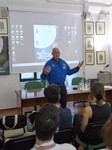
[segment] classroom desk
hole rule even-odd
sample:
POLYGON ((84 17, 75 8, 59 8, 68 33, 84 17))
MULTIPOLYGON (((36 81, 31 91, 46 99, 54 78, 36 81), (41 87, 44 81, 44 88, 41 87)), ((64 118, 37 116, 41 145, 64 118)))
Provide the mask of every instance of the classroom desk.
MULTIPOLYGON (((40 89, 36 89, 28 90, 27 92, 27 96, 25 90, 23 90, 15 91, 17 99, 17 108, 20 108, 21 110, 21 115, 23 112, 22 108, 25 107, 33 106, 42 105, 46 103, 47 103, 47 102, 44 96, 44 88, 40 89)), ((87 100, 90 92, 89 90, 84 90, 86 91, 79 90, 79 88, 76 90, 73 89, 74 86, 68 86, 67 89, 67 100, 68 102, 71 101, 83 100, 87 100)), ((112 94, 112 89, 105 89, 106 99, 106 101, 110 103, 112 107, 112 100, 111 102, 112 94)))

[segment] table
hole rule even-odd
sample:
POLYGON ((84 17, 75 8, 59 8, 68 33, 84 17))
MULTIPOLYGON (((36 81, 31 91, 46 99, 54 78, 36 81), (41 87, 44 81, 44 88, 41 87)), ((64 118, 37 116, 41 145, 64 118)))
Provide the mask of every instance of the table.
MULTIPOLYGON (((42 89, 36 89, 28 90, 26 95, 26 91, 25 90, 21 90, 15 91, 17 100, 17 108, 20 108, 21 110, 21 114, 23 114, 23 112, 22 108, 25 107, 35 106, 39 105, 43 105, 43 104, 47 103, 47 101, 44 96, 44 88, 40 88, 42 89)), ((85 90, 83 91, 78 88, 79 89, 74 90, 73 87, 75 86, 68 86, 67 89, 67 100, 68 102, 71 101, 83 100, 87 100, 90 93, 90 91, 89 90, 85 90)), ((105 89, 106 99, 106 101, 110 103, 112 107, 112 100, 111 102, 112 93, 112 89, 105 89)), ((18 112, 18 109, 17 110, 18 112)))

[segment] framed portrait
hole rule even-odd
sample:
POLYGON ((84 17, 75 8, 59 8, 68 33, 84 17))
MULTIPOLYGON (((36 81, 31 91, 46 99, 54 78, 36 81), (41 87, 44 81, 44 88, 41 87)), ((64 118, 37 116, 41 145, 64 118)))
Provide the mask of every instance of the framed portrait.
POLYGON ((7 19, 5 18, 0 18, 0 34, 8 34, 7 23, 7 19))
POLYGON ((96 35, 105 35, 105 22, 96 22, 96 35))
POLYGON ((86 65, 94 65, 94 52, 85 52, 85 61, 86 65))
POLYGON ((86 23, 85 21, 85 35, 94 35, 94 22, 87 21, 86 23))
POLYGON ((85 50, 94 50, 94 38, 92 37, 85 37, 85 50))
POLYGON ((96 54, 97 60, 97 64, 105 64, 106 62, 106 52, 104 51, 97 51, 96 54))

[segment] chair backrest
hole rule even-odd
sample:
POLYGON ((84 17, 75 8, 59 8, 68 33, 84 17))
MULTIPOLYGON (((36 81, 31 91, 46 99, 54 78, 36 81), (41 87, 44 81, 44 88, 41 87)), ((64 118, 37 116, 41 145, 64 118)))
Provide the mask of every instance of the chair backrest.
POLYGON ((29 135, 31 136, 26 136, 13 139, 7 141, 5 144, 3 149, 6 150, 31 150, 29 149, 33 148, 34 145, 36 140, 36 136, 34 135, 29 135))
POLYGON ((45 88, 47 79, 45 80, 41 79, 42 85, 43 83, 43 88, 45 88))
POLYGON ((11 116, 3 116, 0 120, 0 127, 2 131, 2 137, 4 141, 4 138, 7 138, 20 136, 24 134, 25 132, 25 127, 27 123, 27 120, 25 116, 23 115, 15 115, 11 116))
POLYGON ((72 127, 62 128, 57 132, 59 133, 55 133, 54 137, 54 141, 59 144, 65 143, 69 143, 72 142, 72 144, 73 144, 76 134, 75 130, 76 132, 75 127, 71 126, 72 127))
MULTIPOLYGON (((72 79, 72 85, 78 85, 79 83, 80 81, 81 83, 82 77, 76 77, 72 79)), ((87 79, 83 78, 85 84, 86 81, 86 80, 87 79)))
POLYGON ((37 111, 33 111, 29 116, 29 121, 30 119, 31 124, 33 124, 36 116, 38 112, 37 111))
POLYGON ((43 86, 42 82, 38 81, 27 81, 29 82, 25 83, 25 88, 27 88, 27 90, 32 89, 44 88, 43 87, 43 86))
POLYGON ((95 79, 90 79, 90 81, 91 83, 90 85, 91 87, 94 82, 99 82, 99 78, 93 78, 95 79))
POLYGON ((104 122, 89 123, 86 128, 85 131, 84 136, 86 140, 87 138, 88 144, 91 144, 91 142, 95 144, 96 144, 102 143, 102 140, 99 135, 100 133, 100 131, 102 127, 106 121, 102 121, 104 122))

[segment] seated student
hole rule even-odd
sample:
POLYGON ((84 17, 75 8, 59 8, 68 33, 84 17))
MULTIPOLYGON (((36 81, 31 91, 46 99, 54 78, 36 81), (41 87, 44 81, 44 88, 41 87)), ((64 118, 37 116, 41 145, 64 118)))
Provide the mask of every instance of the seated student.
POLYGON ((59 108, 60 112, 60 121, 59 125, 60 129, 61 127, 65 127, 72 126, 72 114, 70 109, 68 108, 64 108, 64 109, 61 107, 59 102, 60 98, 60 89, 58 85, 56 84, 50 84, 44 89, 44 93, 45 97, 48 101, 49 102, 53 104, 57 107, 59 108))
POLYGON ((32 149, 30 150, 76 150, 76 149, 73 145, 69 144, 58 144, 54 143, 53 138, 54 138, 54 134, 58 132, 59 126, 58 128, 59 124, 59 110, 55 105, 48 103, 44 105, 43 106, 40 110, 38 114, 36 115, 35 122, 36 139, 36 143, 32 149))
POLYGON ((86 142, 83 136, 83 134, 85 131, 85 129, 88 124, 88 123, 104 121, 108 119, 111 113, 111 107, 109 103, 105 102, 104 93, 104 88, 103 84, 96 82, 94 82, 91 87, 90 90, 91 105, 86 107, 84 110, 83 117, 77 114, 74 116, 74 120, 73 124, 76 128, 77 133, 81 140, 85 142, 86 142))
POLYGON ((101 149, 102 150, 112 150, 112 112, 108 120, 103 126, 101 130, 101 138, 102 136, 104 143, 105 141, 105 145, 109 148, 101 149))
POLYGON ((23 136, 27 136, 30 135, 35 134, 34 126, 35 122, 34 123, 35 117, 38 112, 35 111, 33 112, 29 115, 29 120, 31 122, 26 125, 26 131, 23 136))

